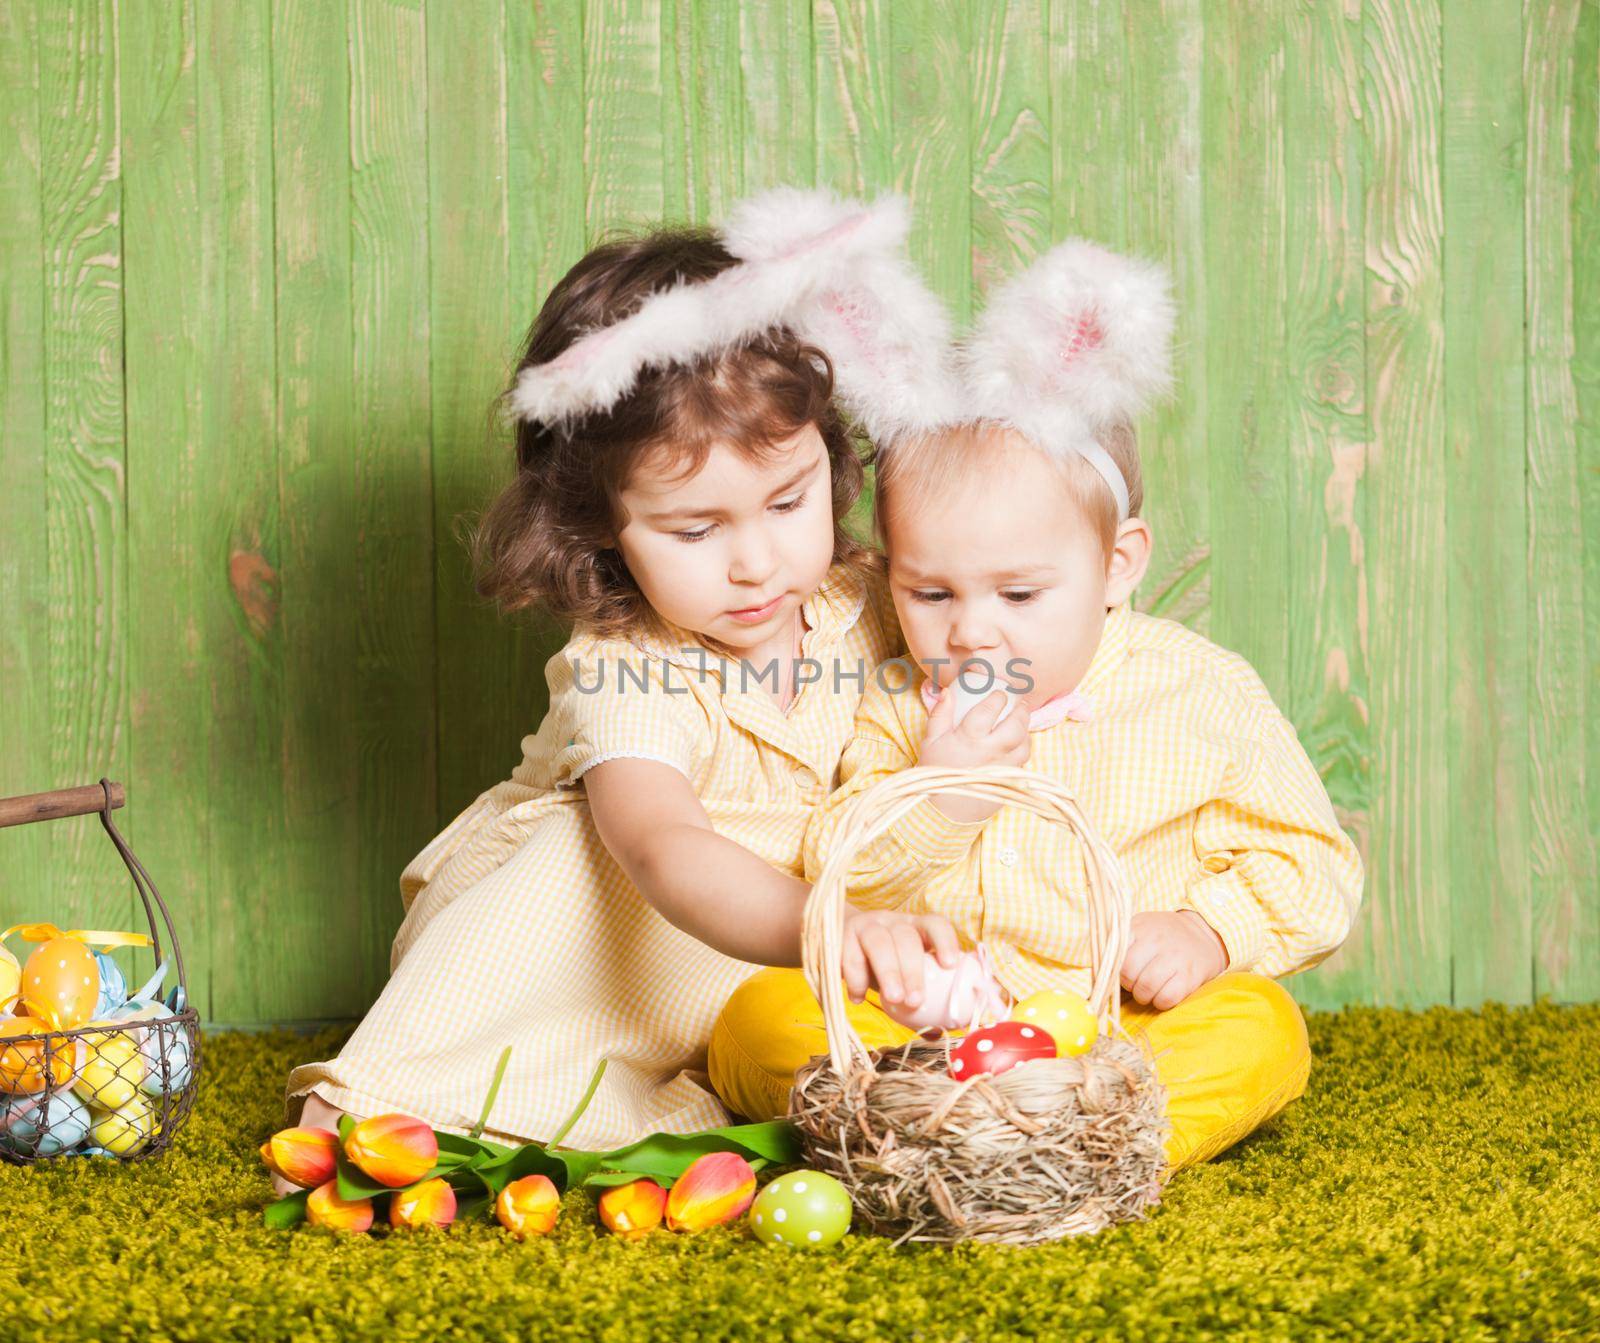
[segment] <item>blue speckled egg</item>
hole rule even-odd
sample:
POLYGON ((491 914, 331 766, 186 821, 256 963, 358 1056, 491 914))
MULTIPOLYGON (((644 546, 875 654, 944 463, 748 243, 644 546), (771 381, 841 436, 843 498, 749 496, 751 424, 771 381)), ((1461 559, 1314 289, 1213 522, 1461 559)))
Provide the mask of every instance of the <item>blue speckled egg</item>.
POLYGON ((47 1098, 42 1096, 11 1096, 0 1116, 0 1144, 11 1151, 23 1155, 45 1157, 59 1156, 82 1143, 88 1135, 91 1117, 87 1107, 71 1093, 60 1092, 47 1098))
POLYGON ((95 958, 100 974, 100 990, 94 1013, 95 1018, 110 1016, 128 997, 125 978, 119 965, 108 952, 96 952, 95 958))

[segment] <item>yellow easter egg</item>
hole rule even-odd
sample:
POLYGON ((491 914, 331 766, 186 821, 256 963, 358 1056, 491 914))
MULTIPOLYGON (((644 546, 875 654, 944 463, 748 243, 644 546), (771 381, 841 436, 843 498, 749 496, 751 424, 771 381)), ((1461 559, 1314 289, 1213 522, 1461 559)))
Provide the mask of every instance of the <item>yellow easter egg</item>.
POLYGON ((6 948, 0 945, 0 1013, 9 1012, 19 998, 22 969, 14 955, 6 948))
POLYGON ((84 1058, 73 1088, 79 1096, 100 1109, 114 1110, 123 1106, 137 1094, 147 1072, 146 1058, 138 1042, 127 1032, 117 1030, 83 1036, 84 1058))
POLYGON ((1080 1056, 1091 1048, 1098 1034, 1098 1022, 1083 997, 1069 992, 1046 990, 1032 995, 1016 1004, 1011 1014, 1012 1020, 1036 1026, 1046 1031, 1056 1042, 1058 1057, 1080 1056))
POLYGON ((75 1058, 81 1057, 81 1050, 74 1048, 74 1042, 58 1036, 51 1040, 19 1040, 8 1045, 2 1042, 20 1036, 47 1035, 53 1029, 50 1023, 38 1017, 22 1016, 0 1021, 0 1089, 15 1093, 38 1093, 48 1085, 61 1086, 72 1080, 75 1058))
POLYGON ((119 1108, 97 1116, 89 1131, 91 1142, 118 1156, 130 1155, 140 1150, 155 1133, 157 1121, 155 1112, 149 1101, 143 1095, 138 1095, 119 1108))
POLYGON ((31 1014, 52 1022, 57 1029, 68 1030, 81 1026, 93 1016, 100 991, 100 972, 92 954, 84 943, 72 938, 55 938, 40 944, 29 957, 23 969, 21 989, 23 1001, 31 1014))

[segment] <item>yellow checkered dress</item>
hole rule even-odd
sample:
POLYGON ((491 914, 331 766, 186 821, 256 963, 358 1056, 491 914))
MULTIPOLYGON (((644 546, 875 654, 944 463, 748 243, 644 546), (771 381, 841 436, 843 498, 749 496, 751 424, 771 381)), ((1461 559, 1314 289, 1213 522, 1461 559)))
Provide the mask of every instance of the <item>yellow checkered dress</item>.
POLYGON ((885 585, 836 566, 804 606, 803 654, 814 679, 780 712, 769 681, 705 653, 689 636, 631 642, 576 635, 546 666, 551 706, 511 779, 485 791, 407 866, 400 880, 407 913, 392 948, 392 978, 337 1059, 297 1067, 287 1080, 290 1099, 314 1089, 335 1106, 364 1115, 399 1109, 446 1129, 465 1130, 475 1122, 504 1046, 514 1053, 488 1128, 503 1137, 545 1141, 577 1103, 600 1057, 610 1059, 601 1086, 565 1144, 592 1150, 625 1144, 653 1130, 690 1131, 731 1122, 705 1077, 705 1053, 714 1020, 731 991, 758 967, 725 956, 671 925, 639 894, 595 834, 581 782, 584 771, 609 758, 637 756, 670 764, 688 776, 715 829, 794 877, 802 875, 802 842, 808 818, 834 785, 856 705, 875 665, 899 650, 900 633, 885 585))
MULTIPOLYGON (((1070 786, 1092 824, 1119 855, 1131 887, 1134 912, 1196 909, 1223 938, 1232 969, 1279 977, 1317 965, 1345 940, 1362 896, 1363 868, 1357 848, 1339 826, 1322 780, 1258 676, 1245 660, 1173 621, 1136 613, 1126 603, 1109 612, 1101 643, 1078 689, 1093 702, 1091 721, 1068 721, 1031 735, 1028 766, 1070 786)), ((1090 984, 1085 865, 1079 840, 1056 823, 1007 807, 981 823, 956 823, 925 799, 898 826, 857 854, 848 883, 853 904, 946 914, 969 945, 983 939, 995 954, 997 975, 1018 996, 1053 987, 1087 994, 1090 984)), ((873 678, 858 710, 857 730, 841 761, 842 786, 814 816, 806 840, 807 879, 816 880, 849 802, 887 775, 915 764, 928 716, 919 693, 901 691, 911 673, 901 664, 894 675, 873 678)))

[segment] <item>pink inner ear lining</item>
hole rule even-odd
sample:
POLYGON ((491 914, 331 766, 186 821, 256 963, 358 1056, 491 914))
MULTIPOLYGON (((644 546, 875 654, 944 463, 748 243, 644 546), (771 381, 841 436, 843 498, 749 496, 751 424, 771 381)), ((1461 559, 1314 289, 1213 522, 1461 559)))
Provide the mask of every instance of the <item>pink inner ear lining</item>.
POLYGON ((1105 333, 1099 322, 1097 310, 1089 308, 1072 320, 1063 330, 1059 356, 1060 363, 1067 364, 1086 352, 1100 347, 1104 343, 1105 333))

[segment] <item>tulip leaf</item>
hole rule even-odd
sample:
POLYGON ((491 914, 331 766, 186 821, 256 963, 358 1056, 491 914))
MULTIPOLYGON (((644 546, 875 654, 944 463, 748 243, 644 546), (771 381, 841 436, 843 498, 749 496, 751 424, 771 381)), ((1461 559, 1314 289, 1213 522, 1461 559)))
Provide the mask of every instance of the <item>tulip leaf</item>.
POLYGON ((340 1150, 336 1156, 337 1172, 336 1176, 338 1197, 348 1201, 358 1200, 392 1192, 392 1187, 374 1180, 363 1172, 340 1150))
POLYGON ((538 1144, 529 1144, 510 1152, 504 1157, 476 1166, 473 1171, 494 1194, 516 1180, 532 1174, 545 1174, 560 1192, 564 1192, 569 1183, 569 1167, 560 1154, 550 1152, 538 1144))
POLYGON ((268 1205, 263 1211, 263 1222, 269 1229, 280 1230, 288 1229, 306 1220, 306 1204, 311 1190, 302 1190, 284 1197, 268 1205))
POLYGON ((341 1146, 347 1141, 357 1122, 350 1114, 341 1114, 337 1122, 339 1142, 341 1146))
MULTIPOLYGON (((768 1164, 794 1164, 802 1159, 797 1130, 784 1120, 765 1123, 734 1126, 688 1134, 655 1133, 629 1146, 602 1154, 596 1165, 600 1172, 630 1173, 634 1178, 643 1176, 669 1187, 696 1159, 711 1152, 732 1151, 746 1158, 757 1171, 768 1164)), ((592 1185, 599 1183, 593 1173, 583 1182, 592 1185)))

